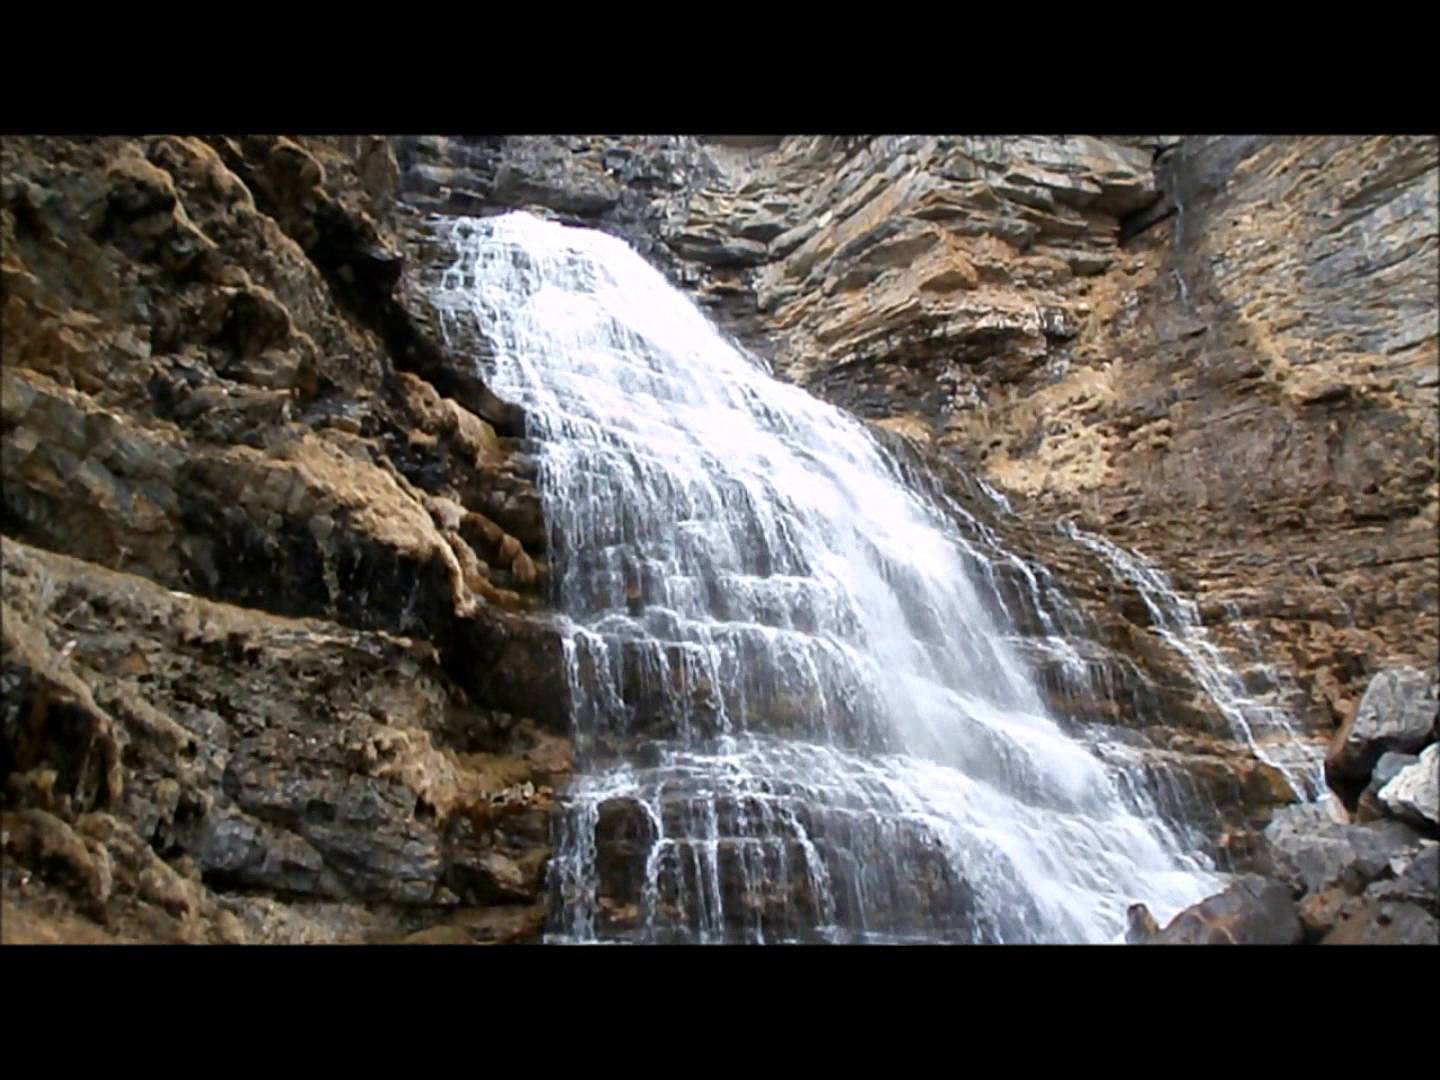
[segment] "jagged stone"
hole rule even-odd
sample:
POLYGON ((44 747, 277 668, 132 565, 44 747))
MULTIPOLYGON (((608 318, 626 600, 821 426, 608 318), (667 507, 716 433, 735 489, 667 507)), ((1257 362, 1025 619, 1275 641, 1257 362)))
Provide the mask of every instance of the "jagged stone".
POLYGON ((1301 804, 1279 810, 1263 833, 1280 875, 1298 890, 1315 893, 1337 884, 1354 893, 1361 891, 1366 884, 1393 870, 1394 863, 1407 860, 1420 850, 1421 836, 1401 821, 1385 820, 1354 825, 1338 822, 1323 808, 1313 804, 1301 804))
POLYGON ((1377 792, 1377 798, 1393 815, 1433 829, 1440 826, 1440 744, 1432 743, 1419 757, 1416 762, 1403 768, 1377 792))
POLYGON ((5 941, 16 911, 71 934, 73 912, 104 921, 114 940, 355 941, 423 928, 432 902, 466 909, 442 884, 458 860, 490 868, 499 887, 471 905, 514 901, 511 867, 522 867, 530 900, 548 848, 547 806, 571 766, 562 735, 538 731, 528 703, 550 698, 552 724, 565 731, 555 671, 539 676, 545 648, 527 648, 527 676, 486 648, 524 636, 514 623, 498 638, 474 626, 535 605, 542 575, 534 468, 508 458, 524 419, 447 356, 431 314, 401 284, 406 263, 386 223, 396 221, 394 160, 384 138, 7 138, 0 228, 6 253, 3 319, 4 633, 0 757, 5 763, 6 843, 38 869, 5 869, 5 941), (446 847, 448 823, 488 798, 497 772, 521 787, 503 822, 464 849, 446 847), (480 684, 527 687, 518 714, 489 712, 480 684), (494 570, 468 545, 484 542, 490 527, 509 554, 494 570))
POLYGON ((1436 679, 1414 668, 1398 668, 1380 672, 1372 680, 1353 717, 1336 732, 1326 759, 1327 773, 1346 779, 1367 777, 1381 754, 1390 751, 1409 753, 1418 751, 1433 735, 1437 718, 1436 679))
POLYGON ((1387 752, 1382 754, 1372 771, 1369 782, 1358 800, 1356 814, 1357 820, 1362 822, 1376 820, 1387 815, 1390 811, 1381 803, 1378 797, 1379 791, 1402 770, 1418 761, 1418 755, 1387 752))

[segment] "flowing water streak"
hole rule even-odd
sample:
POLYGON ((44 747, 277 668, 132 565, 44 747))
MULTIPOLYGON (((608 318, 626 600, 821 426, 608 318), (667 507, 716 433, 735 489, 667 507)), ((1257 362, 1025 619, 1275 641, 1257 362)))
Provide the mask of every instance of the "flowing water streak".
POLYGON ((695 308, 618 239, 510 213, 450 226, 456 257, 437 296, 447 332, 477 334, 488 343, 483 375, 498 393, 523 405, 537 445, 577 746, 577 775, 557 816, 550 940, 841 941, 1118 941, 1127 904, 1143 900, 1162 918, 1213 891, 1218 881, 1204 861, 1184 855, 1147 800, 1053 721, 997 618, 997 597, 954 528, 908 486, 862 424, 770 374, 723 339, 695 308))
POLYGON ((1204 630, 1197 604, 1176 593, 1166 575, 1139 553, 1123 549, 1102 537, 1080 529, 1067 520, 1060 525, 1061 531, 1100 556, 1120 578, 1132 584, 1140 595, 1160 636, 1184 658, 1194 678, 1229 724, 1233 736, 1245 742, 1257 758, 1281 771, 1297 799, 1314 799, 1327 793, 1323 772, 1323 760, 1311 745, 1299 738, 1285 709, 1256 700, 1204 630))

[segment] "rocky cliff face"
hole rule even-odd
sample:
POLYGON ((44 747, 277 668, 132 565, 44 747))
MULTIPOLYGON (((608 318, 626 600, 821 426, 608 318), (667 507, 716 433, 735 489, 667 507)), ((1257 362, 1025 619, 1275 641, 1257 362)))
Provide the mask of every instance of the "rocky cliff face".
POLYGON ((384 140, 261 139, 7 139, 4 148, 4 660, 3 758, 6 940, 62 935, 78 913, 99 923, 98 936, 148 940, 376 940, 445 925, 452 936, 522 937, 537 929, 551 793, 569 769, 564 710, 553 689, 554 639, 534 615, 544 577, 544 530, 522 443, 523 418, 453 363, 394 294, 402 263, 383 222, 393 217, 394 158, 384 140))
MULTIPOLYGON (((1207 623, 1231 648, 1294 674, 1305 723, 1324 736, 1351 716, 1368 677, 1394 663, 1433 667, 1437 657, 1437 140, 1431 137, 1291 138, 1131 136, 1051 138, 520 139, 412 141, 401 150, 401 189, 429 209, 486 212, 527 205, 625 236, 789 379, 970 469, 1010 496, 1033 522, 1067 517, 1152 557, 1202 603, 1207 623)), ((1079 590, 1128 602, 1082 569, 1079 590)))
MULTIPOLYGON (((1437 660, 1437 140, 1430 138, 616 138, 7 139, 4 151, 4 425, 6 938, 95 935, 193 940, 521 939, 538 927, 549 797, 568 771, 567 712, 544 614, 545 540, 521 415, 451 359, 424 293, 445 254, 429 213, 485 214, 518 207, 620 234, 786 378, 869 419, 1019 550, 1050 567, 1083 607, 1110 665, 1145 673, 1097 711, 1119 726, 1142 724, 1147 760, 1192 777, 1242 860, 1287 789, 1238 744, 1215 736, 1193 677, 1165 646, 1135 589, 1053 526, 1063 519, 1145 553, 1201 602, 1203 620, 1256 687, 1277 682, 1311 738, 1344 744, 1370 676, 1395 664, 1433 670, 1437 660), (1008 494, 1018 513, 998 516, 970 475, 1008 494)), ((1366 782, 1332 766, 1332 779, 1355 809, 1366 782)), ((1062 680, 1048 686, 1062 715, 1070 711, 1062 680)))
POLYGON ((1012 538, 1059 572, 1102 626, 1102 638, 1168 682, 1171 715, 1199 691, 1156 641, 1145 606, 1105 565, 1051 535, 1047 523, 1067 519, 1151 557, 1200 603, 1205 622, 1255 689, 1268 688, 1318 741, 1351 717, 1368 678, 1390 664, 1436 664, 1436 139, 1283 139, 1132 136, 1052 138, 519 139, 407 141, 400 150, 402 192, 429 210, 489 213, 521 206, 623 235, 742 340, 773 360, 776 372, 912 441, 934 467, 951 461, 1008 493, 1032 528, 1012 538))

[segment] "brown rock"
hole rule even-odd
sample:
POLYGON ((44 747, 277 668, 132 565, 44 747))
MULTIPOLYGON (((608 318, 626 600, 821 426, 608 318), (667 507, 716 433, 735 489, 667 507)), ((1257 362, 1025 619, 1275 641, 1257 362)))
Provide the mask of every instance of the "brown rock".
POLYGON ((1351 894, 1340 888, 1332 888, 1305 897, 1299 908, 1299 916, 1307 941, 1314 942, 1322 938, 1341 921, 1342 914, 1357 903, 1351 894))
POLYGON ((1150 944, 1235 944, 1268 945, 1299 944, 1303 935, 1302 926, 1287 887, 1253 874, 1239 879, 1225 891, 1183 911, 1150 940, 1150 944))

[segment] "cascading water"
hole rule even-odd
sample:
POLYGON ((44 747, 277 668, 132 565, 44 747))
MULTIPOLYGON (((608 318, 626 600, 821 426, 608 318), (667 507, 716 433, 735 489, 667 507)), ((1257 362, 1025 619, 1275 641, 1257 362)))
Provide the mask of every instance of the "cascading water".
POLYGON ((1280 770, 1297 798, 1313 799, 1327 794, 1321 753, 1298 737, 1284 709, 1261 701, 1248 693, 1242 680, 1206 635, 1195 602, 1179 597, 1162 571, 1142 557, 1065 521, 1061 531, 1102 557, 1122 579, 1131 583, 1139 593, 1160 636, 1184 658, 1193 676, 1232 728, 1229 733, 1247 744, 1258 759, 1280 770))
POLYGON ((1049 718, 1028 668, 1007 639, 1003 611, 951 523, 915 491, 861 423, 770 375, 720 336, 691 303, 618 239, 517 214, 452 224, 455 258, 437 298, 448 327, 464 322, 492 346, 483 374, 497 392, 524 405, 537 443, 577 748, 577 775, 557 814, 550 941, 1120 941, 1129 903, 1144 902, 1162 919, 1219 888, 1206 860, 1189 855, 1145 795, 1049 718))

